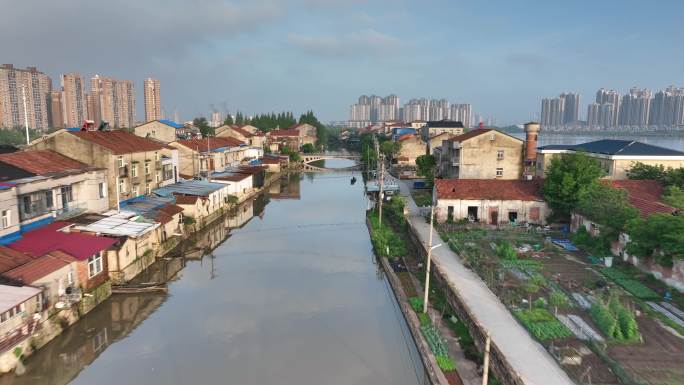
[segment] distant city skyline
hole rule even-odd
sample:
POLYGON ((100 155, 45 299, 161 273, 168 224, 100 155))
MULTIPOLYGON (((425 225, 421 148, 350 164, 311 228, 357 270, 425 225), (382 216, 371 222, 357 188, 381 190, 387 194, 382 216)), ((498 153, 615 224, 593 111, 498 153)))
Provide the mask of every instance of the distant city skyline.
POLYGON ((419 120, 432 121, 441 120, 452 120, 461 121, 467 129, 473 124, 472 107, 469 103, 451 103, 445 99, 417 98, 411 99, 402 106, 398 95, 392 94, 385 97, 374 95, 362 95, 358 98, 358 102, 353 104, 349 108, 349 114, 347 125, 354 128, 361 128, 379 122, 389 122, 394 121, 409 122, 419 120))

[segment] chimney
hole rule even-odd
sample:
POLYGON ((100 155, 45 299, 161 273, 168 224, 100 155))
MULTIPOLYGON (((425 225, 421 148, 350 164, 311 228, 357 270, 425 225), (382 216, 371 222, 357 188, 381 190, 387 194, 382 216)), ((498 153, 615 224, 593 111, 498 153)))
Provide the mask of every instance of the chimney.
POLYGON ((525 156, 524 160, 527 164, 536 162, 536 154, 538 133, 540 129, 539 123, 535 122, 529 122, 524 125, 524 130, 526 134, 525 147, 525 156))

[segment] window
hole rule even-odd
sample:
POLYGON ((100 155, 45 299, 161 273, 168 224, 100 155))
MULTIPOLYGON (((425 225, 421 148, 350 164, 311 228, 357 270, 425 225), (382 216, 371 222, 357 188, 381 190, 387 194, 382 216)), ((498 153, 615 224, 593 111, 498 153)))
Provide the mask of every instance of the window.
POLYGON ((139 186, 137 184, 132 186, 132 196, 138 196, 139 194, 139 186))
POLYGON ((124 183, 125 183, 124 179, 121 179, 120 177, 118 184, 119 192, 121 193, 125 193, 125 187, 124 183))
POLYGON ((502 177, 503 175, 503 168, 496 168, 496 177, 502 177))
POLYGON ((89 278, 91 278, 103 271, 102 257, 100 253, 98 253, 88 258, 88 272, 89 278))
POLYGON ((9 210, 3 210, 2 213, 2 227, 3 229, 9 227, 11 224, 11 211, 9 210))
POLYGON ((156 130, 152 130, 151 132, 151 136, 154 137, 156 137, 156 130))
POLYGON ((67 275, 67 283, 68 285, 72 285, 74 283, 73 276, 73 272, 69 271, 67 275))
POLYGON ((63 202, 69 203, 73 201, 73 191, 72 186, 63 186, 65 187, 61 187, 61 191, 62 199, 63 202))
POLYGON ((144 167, 145 175, 149 175, 150 173, 150 161, 146 160, 145 163, 144 167))
POLYGON ((157 172, 156 175, 156 181, 158 184, 161 180, 161 173, 157 172))
POLYGON ((137 177, 137 164, 132 164, 131 167, 131 177, 137 177))
POLYGON ((152 194, 151 193, 151 187, 148 185, 147 185, 145 190, 145 194, 148 195, 152 194))
POLYGON ((154 152, 154 157, 155 161, 158 161, 159 160, 159 156, 158 152, 154 152))
POLYGON ((497 160, 503 160, 504 158, 504 150, 497 150, 497 160))
POLYGON ((25 214, 30 214, 32 211, 31 197, 27 195, 22 197, 23 210, 25 214))
POLYGON ((98 186, 99 190, 99 197, 101 198, 105 198, 107 195, 107 191, 106 186, 104 182, 100 182, 98 186))
POLYGON ((118 156, 117 160, 117 164, 119 168, 124 167, 124 161, 123 156, 118 156))
POLYGON ((50 191, 45 191, 45 202, 46 208, 51 209, 54 205, 53 197, 53 193, 50 189, 50 191))

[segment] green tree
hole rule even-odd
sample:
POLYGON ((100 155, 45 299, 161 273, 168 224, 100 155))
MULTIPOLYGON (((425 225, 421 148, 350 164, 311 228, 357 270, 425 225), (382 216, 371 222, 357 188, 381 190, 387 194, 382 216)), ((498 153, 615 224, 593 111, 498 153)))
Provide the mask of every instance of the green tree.
POLYGON ((639 211, 630 204, 627 199, 627 192, 622 189, 613 188, 597 181, 592 183, 585 189, 580 192, 576 209, 581 213, 602 225, 607 226, 615 230, 623 230, 627 222, 638 217, 639 211))
POLYGON ((303 145, 301 149, 303 153, 307 154, 314 153, 316 150, 314 145, 310 143, 307 143, 303 145))
POLYGON ((401 149, 401 143, 399 142, 389 141, 385 141, 381 143, 380 144, 380 151, 386 156, 390 158, 399 153, 401 149))
POLYGON ((242 112, 238 111, 236 113, 235 120, 235 124, 240 125, 241 125, 245 124, 245 120, 243 115, 242 112))
MULTIPOLYGON (((25 128, 17 128, 15 129, 0 129, 0 145, 11 145, 15 146, 20 145, 26 145, 26 137, 25 128)), ((41 133, 33 129, 29 129, 29 137, 31 141, 41 136, 41 133)))
POLYGON ((627 252, 638 257, 653 257, 658 264, 670 267, 673 265, 673 260, 684 258, 684 222, 684 216, 675 216, 667 214, 654 214, 645 219, 639 218, 627 222, 626 231, 630 236, 630 241, 627 245, 627 252))
POLYGON ((203 137, 212 136, 214 135, 214 128, 209 126, 208 122, 205 117, 201 117, 193 119, 193 125, 199 129, 203 137))
POLYGON ((666 186, 662 199, 663 197, 664 202, 672 206, 680 209, 684 209, 684 191, 680 188, 676 186, 666 186))
POLYGON ((648 165, 640 162, 636 162, 628 171, 628 175, 629 179, 644 180, 657 180, 661 181, 664 179, 666 171, 664 166, 662 164, 656 165, 648 165))
POLYGON ((228 114, 226 118, 223 123, 225 125, 233 125, 234 123, 234 121, 232 115, 228 114))
POLYGON ((434 179, 434 175, 436 163, 436 158, 432 155, 421 155, 416 159, 417 173, 422 176, 430 183, 432 183, 434 179))
POLYGON ((547 171, 543 187, 543 193, 546 201, 553 210, 556 217, 566 219, 577 206, 581 193, 599 178, 605 174, 598 161, 581 153, 574 154, 563 154, 552 159, 547 171))

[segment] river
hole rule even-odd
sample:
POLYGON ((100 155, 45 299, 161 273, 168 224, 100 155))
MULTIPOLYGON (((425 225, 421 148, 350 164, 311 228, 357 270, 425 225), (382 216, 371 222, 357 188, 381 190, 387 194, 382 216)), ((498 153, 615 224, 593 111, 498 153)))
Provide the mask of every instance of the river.
MULTIPOLYGON (((176 384, 333 385, 338 384, 411 385, 428 383, 415 346, 387 281, 375 261, 364 219, 366 205, 360 173, 336 172, 295 175, 285 182, 272 186, 265 195, 246 203, 233 215, 210 226, 198 238, 198 246, 212 251, 191 253, 156 265, 144 279, 162 275, 173 276, 168 294, 114 295, 26 361, 24 375, 0 376, 0 384, 113 384, 176 384), (351 175, 357 175, 358 183, 350 185, 351 175)), ((349 164, 340 161, 327 161, 326 166, 343 167, 349 164)))

